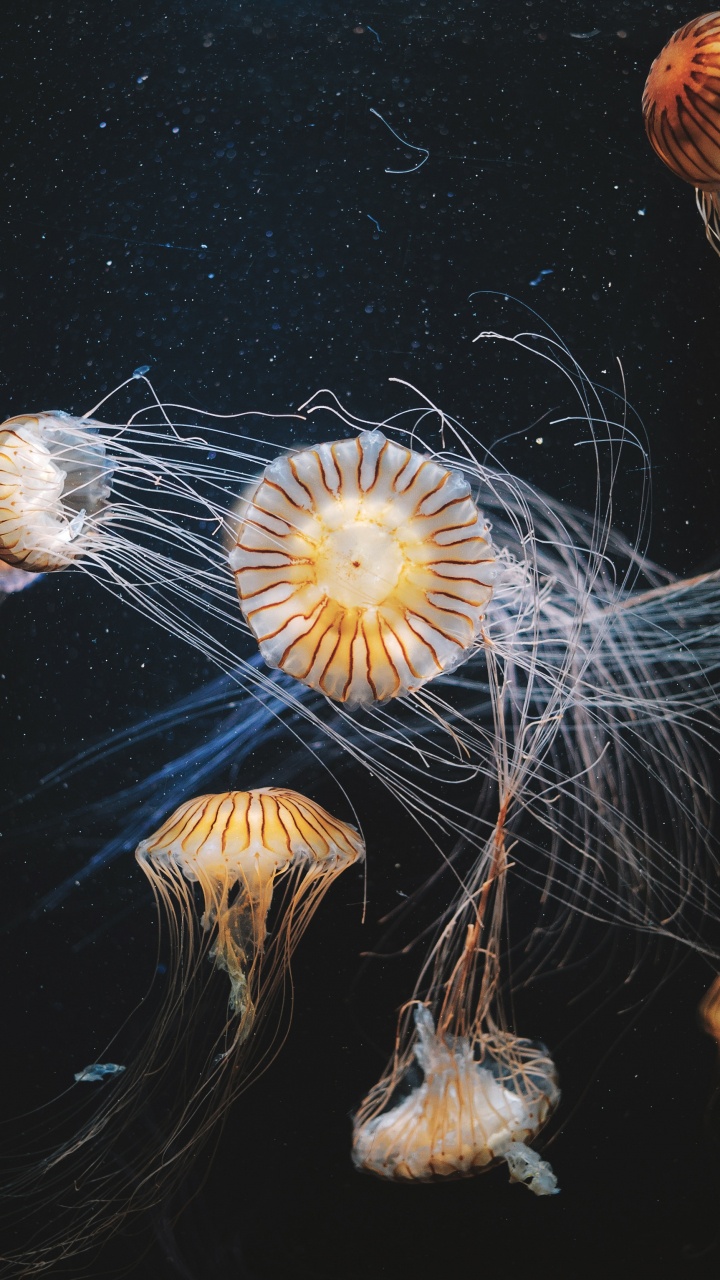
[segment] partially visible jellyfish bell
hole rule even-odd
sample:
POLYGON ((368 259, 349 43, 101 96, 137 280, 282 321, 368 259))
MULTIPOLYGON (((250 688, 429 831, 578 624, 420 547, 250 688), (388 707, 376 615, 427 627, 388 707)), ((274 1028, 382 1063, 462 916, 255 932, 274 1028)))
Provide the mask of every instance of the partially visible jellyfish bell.
POLYGON ((720 976, 716 976, 705 994, 702 998, 698 1007, 698 1014, 702 1028, 707 1034, 715 1040, 720 1050, 720 976))
POLYGON ((358 832, 297 792, 272 787, 199 796, 181 805, 155 834, 140 842, 135 855, 160 898, 170 903, 180 901, 191 914, 195 910, 186 882, 199 884, 204 904, 202 927, 214 936, 211 953, 217 967, 227 971, 231 982, 231 1009, 240 1019, 240 1039, 247 1035, 254 1020, 260 967, 267 933, 267 918, 276 884, 282 877, 294 877, 280 928, 286 931, 285 961, 328 885, 349 865, 364 857, 364 845, 358 832))
POLYGON ((96 431, 97 424, 56 411, 15 417, 0 424, 0 560, 27 571, 50 572, 65 569, 84 547, 87 519, 102 509, 110 495, 112 464, 106 456, 104 443, 96 431))
POLYGON ((242 523, 230 558, 243 612, 268 666, 278 667, 336 701, 371 704, 416 690, 429 680, 463 662, 476 642, 493 589, 495 553, 465 476, 424 455, 390 440, 378 428, 353 438, 319 445, 273 461, 266 469, 242 523))
POLYGON ((557 1105, 560 1095, 555 1067, 543 1046, 502 1032, 476 1043, 474 1038, 439 1034, 429 1009, 418 1004, 414 1014, 416 1032, 415 1059, 390 1095, 389 1104, 382 1108, 383 1091, 371 1093, 354 1120, 353 1159, 358 1169, 397 1181, 422 1181, 471 1175, 502 1159, 508 1163, 511 1180, 524 1183, 537 1195, 555 1194, 558 1185, 550 1165, 529 1146, 557 1105))
POLYGON ((646 130, 652 146, 664 163, 679 177, 695 187, 698 207, 705 224, 707 239, 720 255, 720 30, 720 11, 713 11, 693 20, 677 30, 652 64, 644 89, 642 105, 646 130))

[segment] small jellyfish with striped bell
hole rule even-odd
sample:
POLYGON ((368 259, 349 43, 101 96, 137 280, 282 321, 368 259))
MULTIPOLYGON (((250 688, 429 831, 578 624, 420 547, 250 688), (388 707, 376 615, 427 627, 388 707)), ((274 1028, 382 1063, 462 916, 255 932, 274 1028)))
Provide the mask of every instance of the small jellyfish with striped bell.
POLYGON ((674 174, 695 188, 697 205, 705 226, 707 239, 716 253, 720 254, 720 11, 711 11, 687 23, 675 32, 652 64, 643 92, 642 109, 648 138, 658 156, 674 174))
MULTIPOLYGON (((202 952, 207 950, 216 967, 227 972, 231 983, 230 1007, 235 1027, 234 1042, 244 1041, 252 1028, 262 988, 261 975, 266 954, 267 922, 276 885, 283 886, 283 910, 270 944, 275 964, 286 964, 322 897, 343 869, 364 857, 364 848, 358 832, 297 792, 275 788, 264 788, 251 791, 201 795, 180 806, 155 834, 140 843, 136 856, 171 924, 173 943, 193 938, 195 911, 194 887, 199 887, 204 908, 201 919, 202 952)), ((281 975, 271 963, 271 988, 281 975)))
POLYGON ((297 945, 330 886, 345 869, 364 860, 364 845, 359 832, 307 797, 287 789, 268 787, 198 796, 182 804, 157 831, 139 844, 135 858, 150 882, 169 943, 169 966, 159 965, 160 1005, 145 1044, 122 1064, 95 1062, 74 1076, 77 1083, 104 1081, 101 1100, 79 1131, 47 1154, 48 1131, 43 1132, 44 1154, 28 1163, 24 1158, 3 1189, 20 1228, 25 1218, 17 1215, 18 1200, 44 1225, 2 1258, 14 1274, 29 1275, 94 1250, 133 1216, 172 1196, 207 1139, 215 1134, 229 1106, 271 1059, 291 1002, 280 1002, 279 1017, 270 1017, 274 997, 282 989, 297 945), (230 979, 230 1001, 218 1002, 216 970, 225 971, 230 979))

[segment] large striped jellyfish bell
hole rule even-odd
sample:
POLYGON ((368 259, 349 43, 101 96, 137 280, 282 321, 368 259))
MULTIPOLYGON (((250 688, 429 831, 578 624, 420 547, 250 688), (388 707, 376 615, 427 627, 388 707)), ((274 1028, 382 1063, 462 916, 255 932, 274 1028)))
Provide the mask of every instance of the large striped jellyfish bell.
POLYGON ((648 137, 656 153, 677 176, 695 187, 698 207, 705 224, 707 239, 720 255, 720 206, 718 202, 720 187, 720 11, 713 11, 693 20, 677 30, 653 63, 645 85, 642 102, 643 114, 648 137))
POLYGON ((373 703, 411 692, 442 672, 451 670, 467 657, 477 639, 493 587, 495 554, 486 525, 474 502, 464 475, 373 430, 353 438, 319 445, 274 460, 267 468, 241 523, 230 557, 243 612, 268 665, 280 668, 333 699, 349 703, 373 703))

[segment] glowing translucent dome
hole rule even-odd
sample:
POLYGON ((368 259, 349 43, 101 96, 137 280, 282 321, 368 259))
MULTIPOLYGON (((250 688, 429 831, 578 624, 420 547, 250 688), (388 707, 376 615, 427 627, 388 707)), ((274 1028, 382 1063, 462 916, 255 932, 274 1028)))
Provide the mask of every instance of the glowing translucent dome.
POLYGON ((465 477, 389 439, 377 429, 354 438, 321 445, 275 460, 267 467, 241 524, 230 558, 244 615, 256 638, 265 661, 339 701, 366 703, 388 699, 416 689, 443 671, 452 670, 468 655, 478 635, 493 588, 495 553, 465 477))
POLYGON ((103 443, 95 434, 95 424, 57 411, 10 418, 0 425, 0 558, 7 564, 38 572, 65 569, 83 549, 83 535, 86 518, 99 510, 109 497, 112 466, 106 457, 103 443))
POLYGON ((401 1101, 368 1119, 357 1118, 353 1138, 353 1160, 359 1168, 385 1178, 412 1181, 473 1174, 501 1157, 508 1163, 512 1180, 524 1182, 537 1194, 551 1194, 558 1189, 551 1167, 525 1144, 537 1134, 557 1104, 560 1096, 554 1066, 546 1053, 531 1042, 508 1037, 494 1050, 487 1048, 482 1062, 477 1059, 472 1042, 462 1037, 443 1038, 437 1035, 429 1010, 419 1005, 414 1015, 418 1039, 414 1055, 424 1077, 401 1101))

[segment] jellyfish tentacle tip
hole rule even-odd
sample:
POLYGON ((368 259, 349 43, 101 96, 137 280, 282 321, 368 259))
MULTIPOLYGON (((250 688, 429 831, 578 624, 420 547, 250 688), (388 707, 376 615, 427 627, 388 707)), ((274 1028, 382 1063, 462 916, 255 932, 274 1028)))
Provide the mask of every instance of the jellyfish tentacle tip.
POLYGON ((511 1141, 502 1156, 509 1166, 510 1181, 523 1184, 536 1195, 550 1195, 559 1194, 560 1189, 557 1184, 557 1178, 549 1162, 542 1159, 536 1151, 521 1141, 511 1141))

